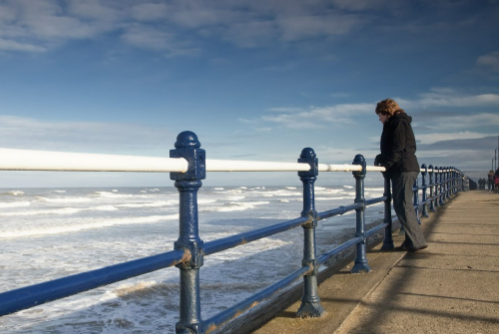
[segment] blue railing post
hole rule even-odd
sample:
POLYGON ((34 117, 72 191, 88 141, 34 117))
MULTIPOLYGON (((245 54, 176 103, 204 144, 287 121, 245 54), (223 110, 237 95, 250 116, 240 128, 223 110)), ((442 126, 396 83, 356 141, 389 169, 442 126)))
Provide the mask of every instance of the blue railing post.
POLYGON ((419 203, 418 194, 419 190, 418 181, 418 177, 417 177, 414 183, 413 190, 413 204, 417 218, 418 224, 421 225, 421 222, 419 212, 419 203))
POLYGON ((443 195, 444 191, 443 192, 444 180, 444 176, 443 167, 439 167, 439 179, 440 177, 439 186, 439 206, 442 206, 444 203, 443 199, 443 195))
POLYGON ((440 185, 440 173, 439 175, 440 170, 439 167, 435 167, 436 172, 435 173, 435 205, 437 209, 440 205, 439 201, 440 191, 439 193, 440 185))
POLYGON ((384 197, 386 198, 384 202, 384 223, 387 224, 385 228, 385 232, 383 244, 381 250, 394 250, 394 244, 392 236, 392 225, 391 206, 391 202, 392 198, 390 186, 390 178, 384 174, 384 197))
POLYGON ((457 183, 458 185, 457 180, 458 174, 456 169, 454 167, 453 170, 453 194, 454 196, 457 192, 458 194, 457 183))
POLYGON ((361 207, 356 209, 356 230, 355 237, 362 237, 362 241, 356 244, 356 255, 353 267, 351 271, 353 273, 358 273, 362 271, 368 272, 372 269, 368 266, 368 261, 366 255, 365 221, 365 215, 364 180, 366 173, 366 162, 363 156, 358 154, 354 157, 353 164, 356 165, 361 165, 362 169, 360 172, 356 171, 352 173, 356 181, 356 197, 354 202, 362 205, 361 207))
POLYGON ((453 167, 451 171, 452 179, 452 183, 451 181, 452 186, 451 191, 451 195, 455 195, 456 193, 456 172, 454 168, 453 167))
POLYGON ((184 249, 189 251, 191 256, 190 261, 177 265, 180 270, 180 318, 176 326, 176 333, 187 334, 203 334, 203 329, 201 317, 199 271, 203 264, 203 241, 199 238, 197 193, 202 184, 201 180, 205 178, 206 173, 205 162, 205 150, 199 149, 201 145, 197 137, 193 132, 186 131, 179 134, 175 145, 176 149, 170 151, 170 158, 185 158, 188 162, 188 169, 185 173, 175 172, 170 172, 170 178, 175 181, 175 185, 179 192, 179 238, 174 245, 175 249, 184 249))
POLYGON ((313 270, 308 274, 304 276, 303 295, 301 301, 301 305, 296 315, 298 317, 320 317, 324 312, 318 293, 317 286, 317 276, 318 266, 316 256, 316 250, 315 229, 318 221, 317 214, 315 209, 314 186, 318 173, 318 160, 313 149, 304 147, 298 160, 299 163, 308 163, 311 167, 309 171, 305 172, 297 172, 303 184, 303 210, 300 216, 307 217, 310 219, 303 225, 304 235, 304 256, 302 262, 303 266, 311 266, 313 270))
POLYGON ((426 178, 428 171, 427 166, 424 164, 423 163, 421 167, 425 170, 424 171, 422 174, 422 207, 423 205, 422 212, 422 217, 428 218, 429 217, 427 209, 427 189, 426 178))
POLYGON ((446 199, 448 200, 450 199, 451 191, 451 183, 452 179, 451 178, 451 173, 450 171, 451 167, 446 167, 448 171, 446 172, 447 180, 446 195, 446 199))
POLYGON ((432 212, 436 212, 435 206, 434 201, 435 203, 434 196, 434 185, 435 185, 433 181, 434 179, 434 169, 433 165, 429 165, 429 188, 430 192, 429 196, 430 200, 430 204, 429 211, 432 212))

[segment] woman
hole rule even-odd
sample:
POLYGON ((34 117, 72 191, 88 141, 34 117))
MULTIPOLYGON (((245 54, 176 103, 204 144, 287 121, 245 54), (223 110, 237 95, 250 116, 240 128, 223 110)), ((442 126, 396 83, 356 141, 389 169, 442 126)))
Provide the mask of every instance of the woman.
POLYGON ((416 149, 416 144, 414 134, 410 124, 412 120, 398 104, 392 99, 387 99, 378 103, 375 111, 383 125, 383 130, 380 143, 381 154, 377 155, 375 162, 375 166, 382 166, 386 168, 385 176, 390 178, 392 186, 393 202, 394 209, 401 224, 404 228, 405 232, 405 240, 401 246, 403 250, 414 252, 428 247, 423 234, 420 228, 415 210, 413 206, 413 187, 416 179, 420 171, 419 165, 415 155, 416 149))

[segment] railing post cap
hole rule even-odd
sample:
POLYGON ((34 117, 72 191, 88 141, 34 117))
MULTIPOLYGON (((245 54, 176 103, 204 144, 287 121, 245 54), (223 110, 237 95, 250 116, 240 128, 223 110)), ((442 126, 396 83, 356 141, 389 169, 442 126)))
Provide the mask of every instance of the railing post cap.
POLYGON ((359 154, 357 154, 354 158, 353 162, 351 163, 354 165, 360 165, 362 166, 362 170, 360 171, 353 171, 352 174, 356 177, 364 178, 366 174, 366 161, 363 155, 359 154))
POLYGON ((301 151, 300 158, 303 159, 312 159, 316 158, 316 155, 313 149, 308 147, 306 147, 301 151))
POLYGON ((299 163, 308 163, 311 167, 309 171, 299 171, 298 174, 301 178, 304 177, 316 177, 318 174, 318 160, 316 155, 313 149, 308 147, 305 147, 301 152, 300 156, 298 160, 299 163))
POLYGON ((425 163, 421 165, 421 168, 425 169, 424 173, 427 173, 428 171, 428 169, 425 163))
POLYGON ((178 134, 174 150, 170 150, 170 158, 184 158, 188 163, 188 169, 184 173, 178 172, 171 172, 169 177, 173 180, 180 181, 192 181, 205 179, 206 175, 206 155, 205 150, 201 149, 201 145, 196 134, 190 131, 185 131, 178 134))
POLYGON ((354 159, 353 162, 353 164, 362 164, 366 162, 364 156, 360 154, 357 154, 354 159))
POLYGON ((189 131, 182 131, 177 137, 177 139, 175 145, 176 148, 200 148, 201 144, 198 139, 197 135, 193 132, 189 131))

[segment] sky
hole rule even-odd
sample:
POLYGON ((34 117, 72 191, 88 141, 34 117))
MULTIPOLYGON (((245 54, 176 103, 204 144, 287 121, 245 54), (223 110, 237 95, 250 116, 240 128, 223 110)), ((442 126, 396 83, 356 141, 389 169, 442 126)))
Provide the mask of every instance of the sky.
MULTIPOLYGON (((499 1, 455 0, 424 0, 402 1, 380 0, 220 0, 216 1, 184 0, 163 1, 99 0, 0 0, 0 147, 21 149, 168 157, 178 133, 188 130, 196 133, 209 159, 295 162, 304 146, 314 148, 320 163, 342 164, 351 162, 356 154, 363 154, 370 165, 378 152, 382 127, 374 111, 377 101, 393 97, 412 118, 419 163, 438 166, 455 166, 474 179, 485 176, 492 165, 499 134, 499 1)), ((0 187, 171 186, 168 174, 111 173, 1 172, 0 187)), ((300 184, 297 173, 208 173, 204 185, 285 185, 300 184)), ((318 176, 318 184, 353 183, 352 174, 318 176)), ((380 174, 366 180, 380 183, 380 174)))

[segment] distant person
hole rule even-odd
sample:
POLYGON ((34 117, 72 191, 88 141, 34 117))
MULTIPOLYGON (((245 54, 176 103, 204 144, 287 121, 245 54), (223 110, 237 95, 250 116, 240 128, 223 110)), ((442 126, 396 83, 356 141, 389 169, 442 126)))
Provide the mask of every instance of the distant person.
POLYGON ((498 192, 499 190, 499 169, 497 168, 494 174, 494 183, 495 191, 498 192))
POLYGON ((493 170, 490 170, 487 176, 488 176, 488 190, 491 191, 493 190, 494 184, 494 174, 493 170))
POLYGON ((394 209, 401 224, 405 231, 405 240, 402 244, 401 249, 413 252, 428 247, 422 231, 418 223, 417 215, 413 206, 413 187, 420 170, 419 164, 415 155, 416 149, 416 143, 413 131, 411 125, 412 118, 405 113, 393 99, 386 99, 377 104, 375 111, 383 125, 383 131, 381 136, 380 145, 381 154, 376 156, 375 161, 375 166, 382 166, 386 168, 385 176, 389 177, 392 185, 393 203, 394 209))

